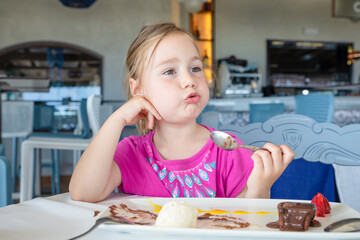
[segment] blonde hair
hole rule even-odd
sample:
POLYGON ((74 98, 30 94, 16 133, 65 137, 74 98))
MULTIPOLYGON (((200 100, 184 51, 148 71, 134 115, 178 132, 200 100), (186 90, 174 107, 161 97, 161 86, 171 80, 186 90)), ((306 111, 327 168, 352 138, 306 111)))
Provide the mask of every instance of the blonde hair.
MULTIPOLYGON (((172 23, 161 23, 159 24, 147 25, 142 28, 139 33, 130 46, 128 50, 126 61, 126 65, 128 70, 128 74, 123 83, 127 96, 129 100, 133 97, 131 91, 129 84, 130 78, 136 79, 140 87, 143 74, 146 67, 144 62, 150 62, 150 60, 160 42, 167 36, 174 33, 182 33, 189 37, 194 44, 199 54, 198 48, 196 44, 196 40, 193 35, 189 32, 183 29, 178 27, 172 23), (150 59, 147 59, 148 54, 148 50, 155 45, 155 46, 150 56, 150 59)), ((146 134, 153 131, 146 128, 146 119, 142 119, 136 124, 140 135, 146 134)))

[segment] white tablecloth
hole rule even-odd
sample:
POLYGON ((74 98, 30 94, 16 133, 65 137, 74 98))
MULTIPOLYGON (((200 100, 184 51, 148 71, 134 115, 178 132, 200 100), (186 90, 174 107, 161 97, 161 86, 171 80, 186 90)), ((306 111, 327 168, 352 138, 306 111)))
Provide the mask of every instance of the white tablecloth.
MULTIPOLYGON (((105 210, 108 206, 119 203, 120 199, 135 198, 140 196, 113 193, 104 201, 95 204, 75 201, 71 200, 69 193, 66 193, 45 198, 37 198, 17 204, 12 205, 0 208, 0 239, 3 240, 36 240, 63 240, 71 238, 86 232, 95 222, 94 211, 100 211, 105 210)), ((79 239, 96 240, 102 239, 121 240, 137 240, 141 239, 152 240, 164 239, 168 240, 169 236, 162 236, 141 232, 134 234, 130 234, 118 231, 111 231, 104 229, 98 228, 79 239)), ((193 238, 186 236, 171 236, 171 240, 198 239, 202 239, 206 240, 213 239, 217 239, 207 236, 197 236, 193 238)))
MULTIPOLYGON (((121 194, 113 194, 106 200, 100 203, 95 204, 72 201, 69 194, 66 193, 46 198, 37 198, 29 201, 0 208, 0 239, 13 240, 19 240, 34 239, 38 240, 47 239, 68 239, 78 235, 88 230, 95 222, 94 211, 102 211, 112 204, 118 203, 120 198, 124 199, 128 197, 134 198, 134 196, 128 196, 121 194)), ((125 236, 123 237, 115 232, 108 232, 104 236, 104 230, 99 229, 81 239, 129 239, 125 236)))

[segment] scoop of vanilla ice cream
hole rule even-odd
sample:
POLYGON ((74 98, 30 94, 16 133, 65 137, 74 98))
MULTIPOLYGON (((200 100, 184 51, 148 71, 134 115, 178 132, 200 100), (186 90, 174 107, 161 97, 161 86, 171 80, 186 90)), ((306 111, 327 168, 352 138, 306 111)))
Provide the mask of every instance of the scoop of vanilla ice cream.
POLYGON ((173 227, 180 228, 184 227, 193 228, 197 226, 197 224, 198 210, 193 206, 188 205, 184 202, 178 202, 170 201, 163 206, 158 216, 157 217, 155 225, 157 226, 164 227, 173 227))

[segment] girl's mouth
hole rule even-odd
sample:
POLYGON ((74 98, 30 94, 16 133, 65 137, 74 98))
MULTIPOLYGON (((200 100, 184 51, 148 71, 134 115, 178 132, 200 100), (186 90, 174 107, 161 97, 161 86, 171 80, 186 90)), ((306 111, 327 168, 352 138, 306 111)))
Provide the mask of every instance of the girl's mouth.
POLYGON ((198 103, 200 100, 200 96, 196 93, 195 92, 190 94, 185 98, 185 102, 189 103, 190 104, 198 103))

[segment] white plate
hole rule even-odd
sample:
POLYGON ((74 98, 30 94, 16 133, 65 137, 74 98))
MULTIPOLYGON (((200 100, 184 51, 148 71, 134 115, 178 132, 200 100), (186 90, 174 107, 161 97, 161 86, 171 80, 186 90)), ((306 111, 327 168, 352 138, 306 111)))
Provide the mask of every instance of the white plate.
MULTIPOLYGON (((169 236, 167 237, 177 236, 175 237, 183 236, 200 238, 201 237, 211 238, 238 237, 270 239, 360 239, 360 232, 350 233, 328 233, 323 231, 324 228, 333 222, 347 218, 360 218, 360 213, 344 204, 338 203, 331 203, 331 213, 326 215, 324 218, 318 217, 314 217, 323 225, 320 227, 310 227, 308 231, 304 232, 288 232, 266 227, 267 223, 278 220, 278 215, 268 215, 250 214, 236 215, 247 221, 251 224, 248 228, 228 230, 189 228, 163 228, 151 226, 113 224, 103 224, 98 227, 103 229, 119 231, 123 233, 136 234, 140 233, 147 234, 154 234, 160 237, 169 236)), ((253 213, 262 212, 277 213, 277 204, 284 201, 301 202, 311 202, 309 201, 301 201, 273 199, 256 199, 222 198, 179 198, 175 199, 171 198, 138 198, 134 199, 120 200, 130 208, 145 210, 153 212, 155 208, 150 204, 149 200, 153 203, 161 206, 170 201, 183 201, 196 207, 203 210, 219 209, 229 211, 243 211, 253 213)), ((107 215, 109 211, 104 211, 99 217, 107 215)))

